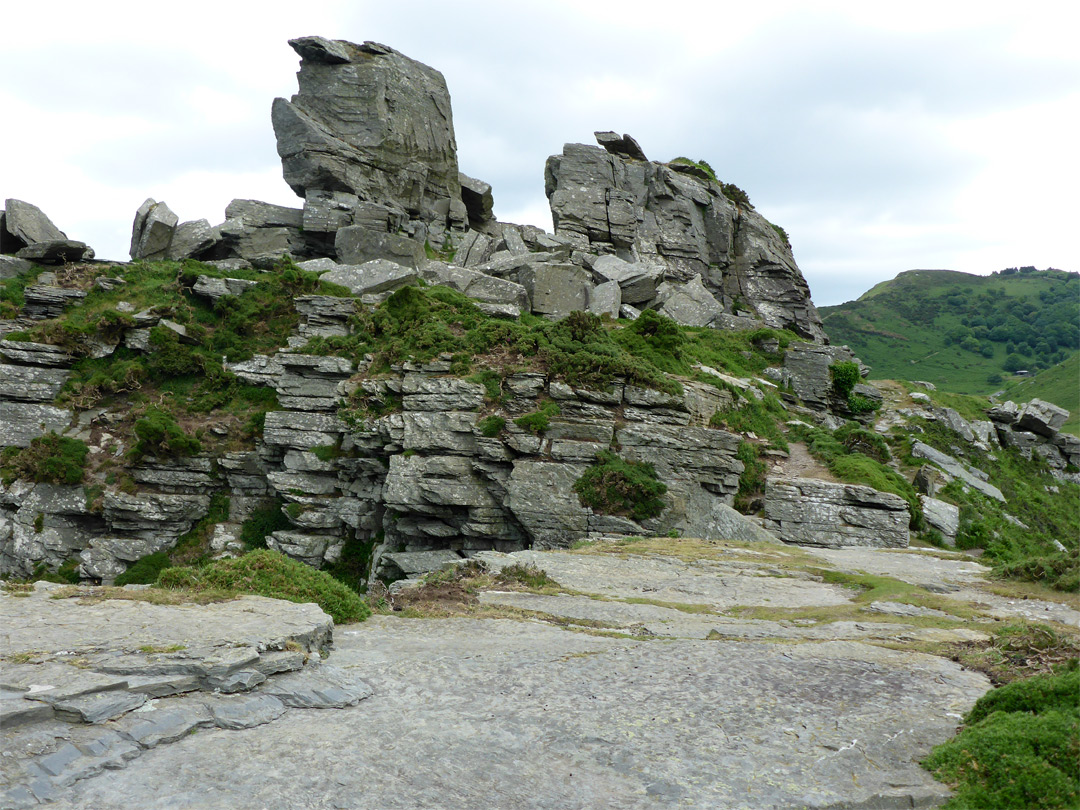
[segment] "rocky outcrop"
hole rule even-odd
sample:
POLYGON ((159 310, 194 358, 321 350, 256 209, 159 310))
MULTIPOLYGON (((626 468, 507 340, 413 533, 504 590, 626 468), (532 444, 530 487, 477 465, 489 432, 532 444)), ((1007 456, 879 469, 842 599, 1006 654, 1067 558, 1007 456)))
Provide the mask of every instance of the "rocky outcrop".
MULTIPOLYGON (((327 231, 351 225, 361 202, 383 208, 382 233, 390 231, 386 224, 393 215, 418 223, 413 234, 441 246, 448 231, 467 229, 470 214, 462 199, 450 99, 442 73, 375 42, 360 44, 305 36, 289 43, 301 57, 298 94, 290 100, 275 99, 272 118, 286 181, 298 195, 309 201, 305 208, 318 207, 327 193, 339 195, 340 213, 327 231)), ((472 181, 470 194, 482 200, 474 209, 482 221, 483 193, 472 181)))
POLYGON ((1017 448, 1028 459, 1034 453, 1044 458, 1055 477, 1080 484, 1080 438, 1071 434, 1058 432, 1069 416, 1067 410, 1036 398, 1023 405, 1017 405, 1010 400, 995 406, 987 412, 996 427, 997 440, 1004 446, 1017 448))
POLYGON ((38 264, 54 265, 94 258, 94 251, 85 243, 69 239, 40 208, 24 201, 9 198, 5 202, 4 210, 0 212, 0 254, 14 254, 15 258, 38 264))
POLYGON ((545 184, 557 236, 568 237, 579 250, 621 256, 644 269, 659 268, 671 283, 695 282, 702 290, 691 294, 700 307, 703 290, 716 302, 695 313, 696 326, 712 323, 718 314, 746 311, 769 327, 786 328, 821 343, 826 337, 804 281, 785 238, 746 202, 736 202, 725 196, 723 187, 703 173, 687 173, 680 163, 664 164, 646 160, 639 146, 628 135, 618 139, 613 132, 596 134, 603 148, 577 144, 566 144, 561 155, 550 157, 545 170, 545 184))
POLYGON ((785 542, 826 547, 857 546, 906 548, 909 541, 909 506, 900 496, 878 491, 866 486, 834 483, 808 478, 784 479, 770 477, 767 481, 765 497, 765 527, 785 542))

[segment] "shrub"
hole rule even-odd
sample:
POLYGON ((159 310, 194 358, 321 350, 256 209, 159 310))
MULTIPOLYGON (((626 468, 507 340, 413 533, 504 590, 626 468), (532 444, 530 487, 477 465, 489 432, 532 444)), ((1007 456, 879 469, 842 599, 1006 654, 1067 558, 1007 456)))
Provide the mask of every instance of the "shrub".
POLYGON ((548 429, 550 418, 557 415, 561 412, 557 403, 553 402, 548 402, 536 411, 525 415, 514 420, 515 425, 521 428, 529 431, 537 435, 541 434, 548 429))
POLYGON ((665 507, 662 497, 668 489, 657 477, 654 467, 647 463, 626 461, 609 451, 600 451, 596 462, 572 485, 582 504, 602 513, 617 515, 628 515, 637 520, 658 516, 665 507))
POLYGON ((315 602, 339 624, 362 621, 370 615, 370 610, 358 594, 325 572, 316 570, 274 551, 264 549, 250 552, 238 558, 218 560, 201 568, 169 568, 162 571, 157 583, 161 588, 178 588, 198 591, 224 590, 245 594, 253 594, 300 603, 315 602))
POLYGON ((114 584, 118 586, 130 584, 152 584, 157 581, 162 571, 172 566, 167 552, 161 551, 143 557, 130 566, 126 571, 117 577, 114 584))
POLYGON ((531 588, 537 589, 552 586, 557 586, 557 582, 550 577, 547 572, 532 564, 514 564, 503 568, 495 577, 497 582, 509 584, 519 584, 531 588))
POLYGON ((292 526, 283 511, 284 504, 282 500, 278 499, 252 511, 250 515, 242 524, 239 538, 247 549, 261 549, 266 548, 266 537, 276 531, 288 529, 292 526))
POLYGON ((887 441, 878 433, 868 430, 855 422, 849 422, 834 432, 834 438, 840 442, 849 453, 861 453, 880 462, 888 462, 891 456, 887 441))
POLYGON ((150 454, 166 456, 190 456, 201 452, 201 444, 198 439, 189 436, 180 428, 172 414, 156 406, 150 406, 143 417, 135 421, 133 428, 137 441, 131 452, 137 458, 150 454))
POLYGON ((17 478, 26 478, 38 483, 68 484, 72 485, 80 483, 83 479, 85 463, 89 450, 88 446, 81 440, 60 436, 55 431, 33 439, 28 447, 21 449, 10 447, 5 449, 2 456, 3 480, 8 482, 17 478))
POLYGON ((478 421, 478 427, 481 433, 484 437, 491 438, 498 436, 505 427, 506 421, 502 416, 490 415, 478 421))
POLYGON ((858 364, 851 362, 838 362, 832 364, 829 369, 833 387, 836 393, 841 399, 846 400, 850 397, 856 384, 862 379, 858 364))
POLYGON ((938 778, 955 785, 955 797, 945 806, 957 808, 990 808, 1026 810, 1030 808, 1073 808, 1080 802, 1080 772, 1076 765, 1080 752, 1080 680, 1075 665, 1070 671, 1013 682, 983 696, 965 718, 966 727, 953 739, 937 747, 922 763, 938 778))

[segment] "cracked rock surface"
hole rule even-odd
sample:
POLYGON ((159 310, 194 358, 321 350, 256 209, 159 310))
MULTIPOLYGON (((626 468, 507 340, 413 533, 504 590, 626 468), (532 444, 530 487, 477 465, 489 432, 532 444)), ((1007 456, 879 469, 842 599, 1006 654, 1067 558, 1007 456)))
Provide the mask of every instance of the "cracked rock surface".
MULTIPOLYGON (((808 551, 777 548, 769 553, 737 548, 690 562, 658 553, 485 552, 489 569, 533 563, 562 584, 562 594, 488 591, 480 599, 490 610, 507 610, 507 618, 411 619, 389 614, 334 630, 334 650, 323 664, 302 666, 272 658, 239 665, 267 676, 247 692, 152 697, 118 719, 91 724, 40 718, 3 732, 5 777, 11 806, 193 808, 595 808, 845 808, 938 806, 949 793, 917 764, 930 748, 953 734, 961 716, 989 687, 988 679, 944 658, 874 644, 975 631, 909 624, 918 619, 867 610, 865 622, 741 619, 735 606, 848 610, 854 594, 784 562, 808 551)), ((962 583, 976 589, 983 572, 969 561, 858 548, 858 559, 837 559, 839 569, 899 571, 905 564, 926 584, 962 583)), ((260 651, 257 638, 234 635, 234 663, 291 651, 260 651)), ((129 676, 95 670, 94 695, 125 694, 114 683, 129 676)))

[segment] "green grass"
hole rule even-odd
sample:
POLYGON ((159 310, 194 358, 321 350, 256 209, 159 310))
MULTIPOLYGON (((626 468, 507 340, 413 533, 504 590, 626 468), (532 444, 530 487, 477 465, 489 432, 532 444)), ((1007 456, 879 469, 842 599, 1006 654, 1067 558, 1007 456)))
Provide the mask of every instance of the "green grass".
POLYGON ((227 591, 243 594, 253 594, 300 603, 315 602, 339 624, 362 621, 370 615, 370 610, 359 594, 327 573, 290 559, 277 552, 264 549, 250 552, 238 558, 218 560, 200 568, 180 567, 168 568, 161 572, 157 584, 160 588, 190 591, 227 591))
POLYGON ((922 763, 936 777, 955 786, 955 795, 944 807, 949 809, 984 808, 991 810, 1028 810, 1032 808, 1075 808, 1080 804, 1080 675, 1074 663, 1070 669, 1051 675, 1037 676, 1005 685, 983 696, 964 719, 965 727, 957 737, 937 747, 922 763))
POLYGON ((739 408, 727 411, 717 411, 710 420, 710 426, 738 433, 753 433, 760 438, 768 441, 771 446, 787 452, 789 447, 780 422, 786 417, 786 410, 778 398, 768 394, 762 402, 750 397, 744 401, 739 408))

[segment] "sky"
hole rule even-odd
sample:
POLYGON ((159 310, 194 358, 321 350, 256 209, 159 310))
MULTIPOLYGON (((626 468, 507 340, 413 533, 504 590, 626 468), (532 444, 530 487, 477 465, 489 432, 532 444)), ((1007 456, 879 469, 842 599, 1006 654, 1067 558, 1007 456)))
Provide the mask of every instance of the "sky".
POLYGON ((130 3, 42 2, 6 5, 0 51, 0 196, 39 205, 69 237, 89 243, 101 258, 126 260, 134 212, 147 196, 166 201, 182 220, 205 218, 219 224, 230 199, 247 197, 300 208, 302 203, 283 181, 270 118, 271 101, 295 94, 299 59, 286 40, 299 36, 381 42, 442 71, 450 89, 461 171, 492 184, 497 218, 552 229, 543 182, 544 161, 568 142, 593 143, 597 129, 630 133, 654 161, 682 156, 709 161, 721 179, 743 187, 760 213, 786 229, 817 306, 842 303, 904 270, 941 268, 981 274, 1021 264, 1080 271, 1079 206, 1080 4, 1073 2, 759 2, 600 1, 426 2, 351 1, 130 3))

